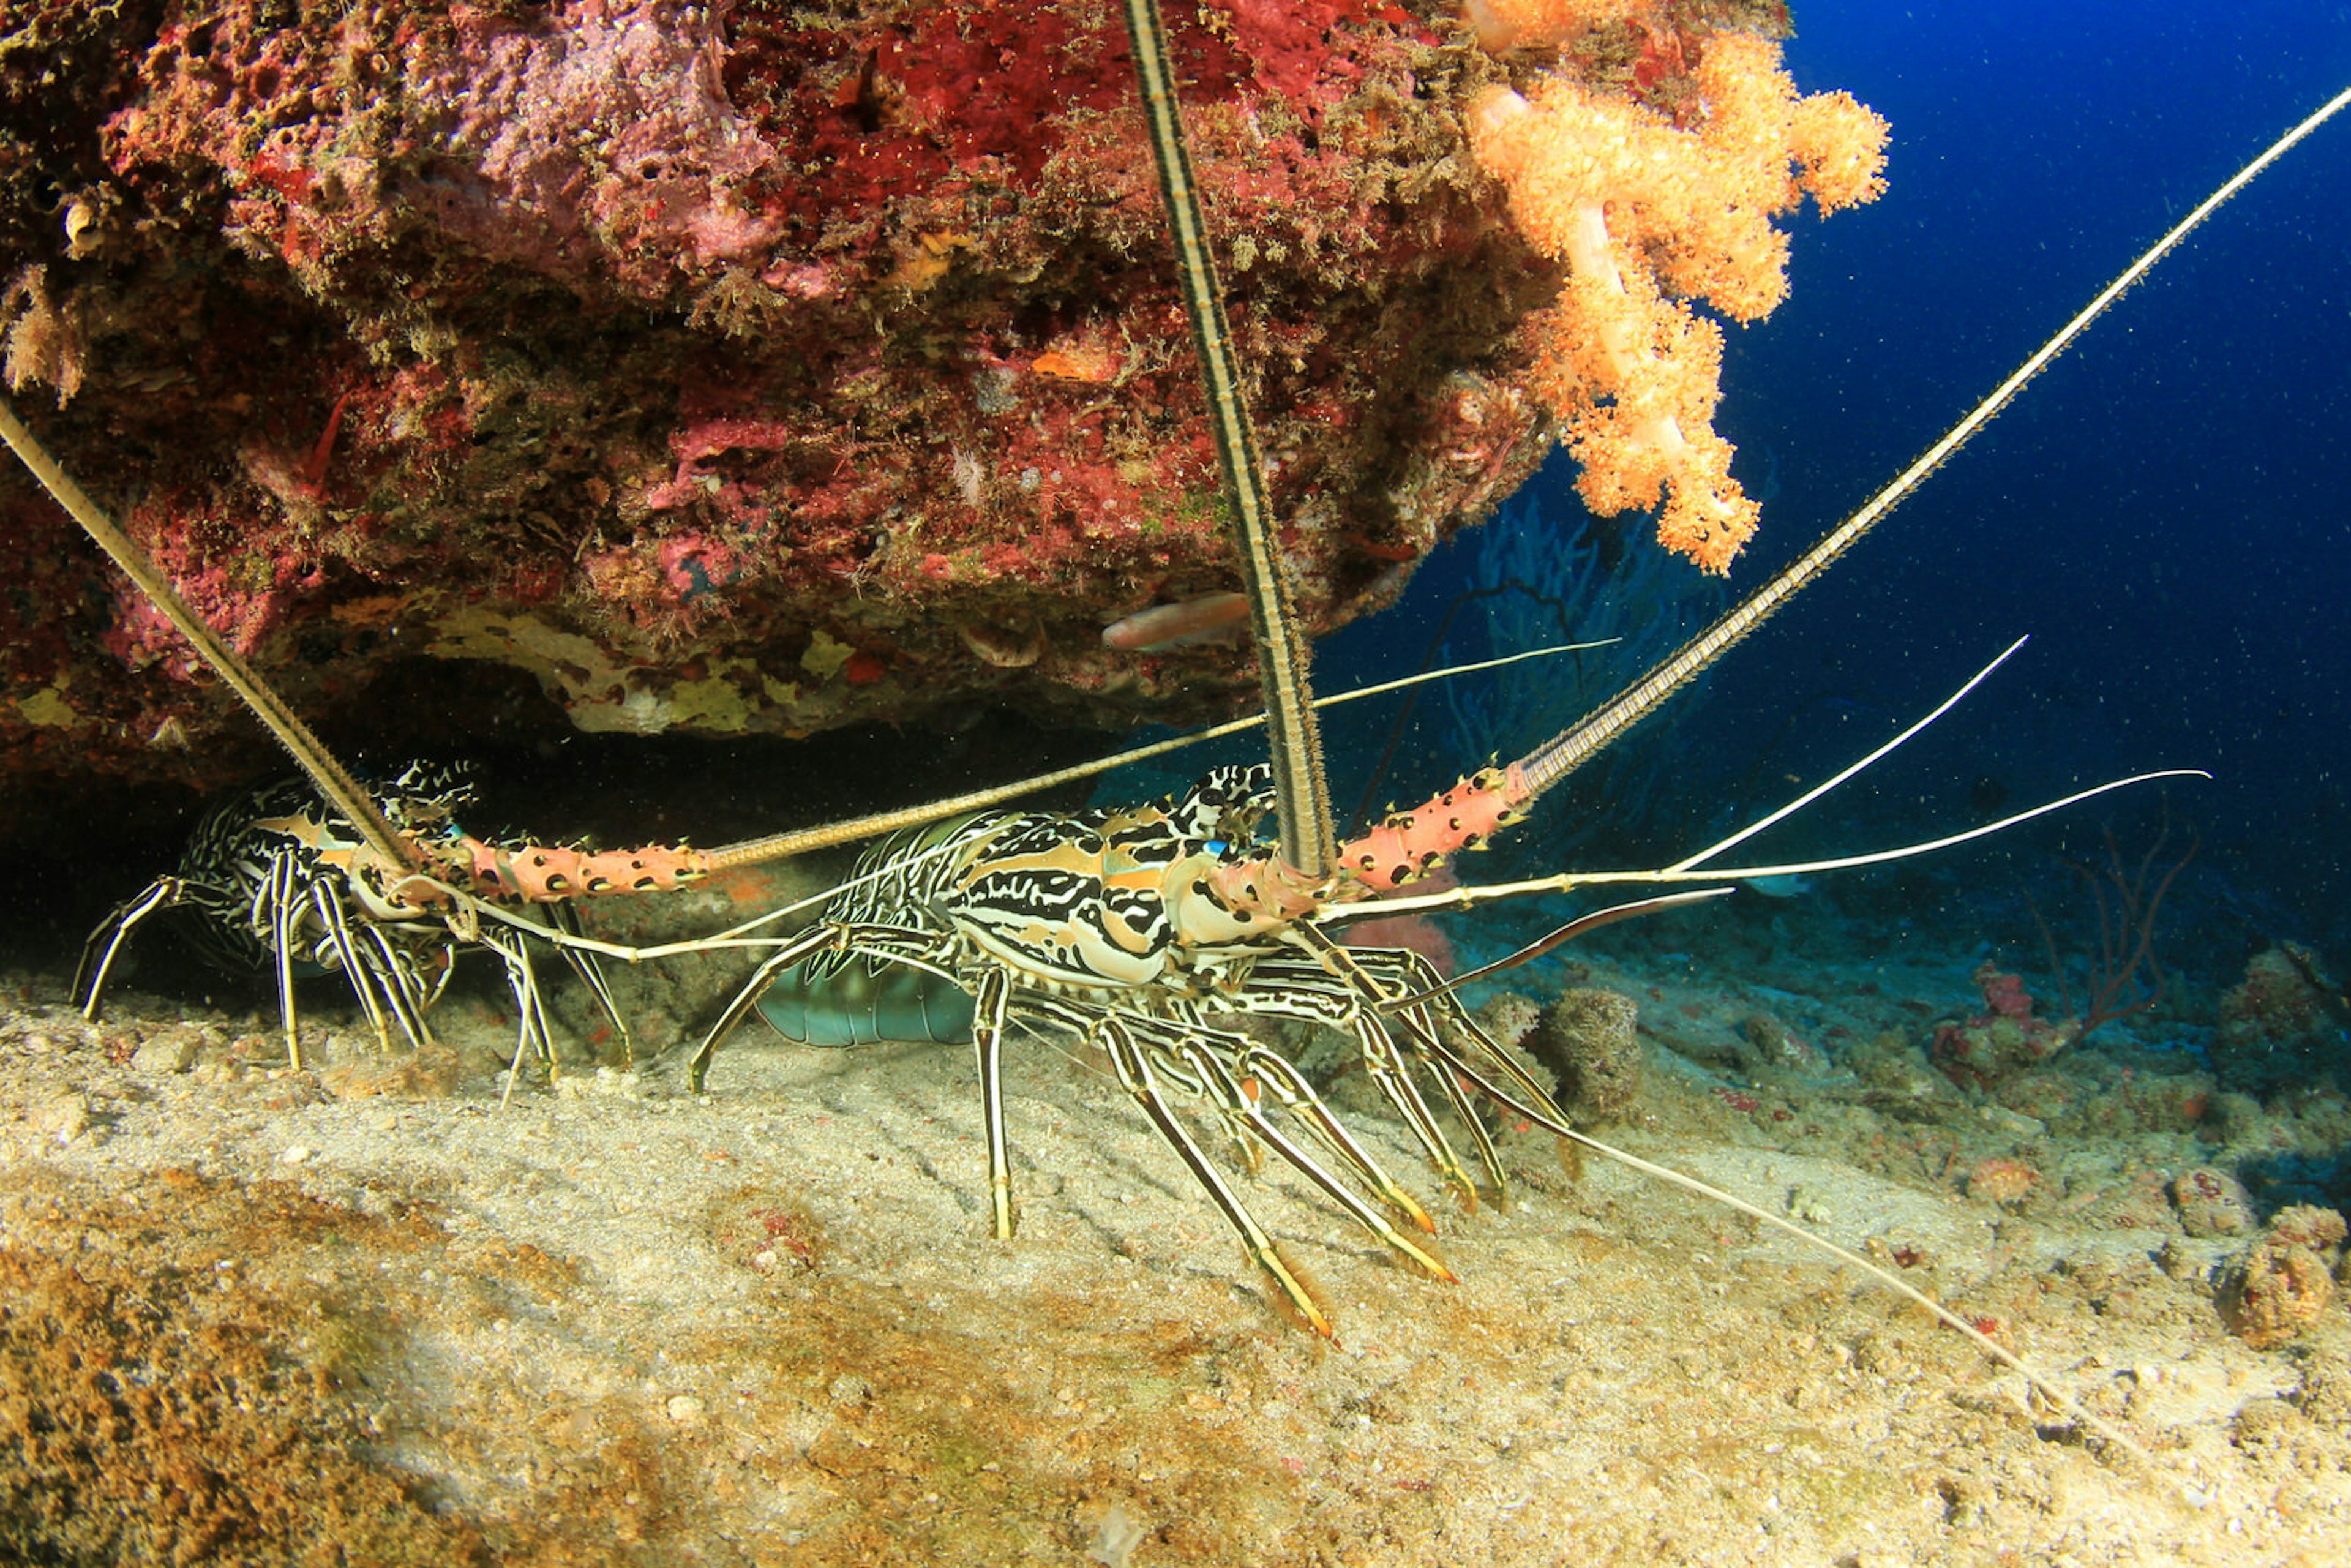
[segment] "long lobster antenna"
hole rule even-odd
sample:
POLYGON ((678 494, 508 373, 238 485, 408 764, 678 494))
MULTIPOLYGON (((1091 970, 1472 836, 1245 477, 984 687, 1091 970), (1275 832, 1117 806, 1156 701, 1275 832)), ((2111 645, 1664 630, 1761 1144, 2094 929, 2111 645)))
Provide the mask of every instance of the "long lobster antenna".
MULTIPOLYGON (((1154 742, 1063 768, 924 805, 767 835, 714 848, 704 856, 710 870, 718 871, 769 862, 862 841, 893 831, 1001 805, 1022 797, 1150 760, 1205 742, 1242 733, 1265 724, 1267 716, 1260 714, 1222 723, 1205 729, 1154 742)), ((1314 709, 1330 708, 1426 683, 1604 645, 1605 642, 1573 643, 1530 650, 1485 661, 1430 670, 1313 700, 1314 709)))
POLYGON ((69 476, 19 420, 5 400, 0 400, 0 434, 45 490, 71 516, 266 727, 326 798, 359 831, 370 848, 392 865, 421 868, 424 861, 418 850, 393 829, 371 797, 283 700, 208 623, 200 618, 131 539, 69 476))
POLYGON ((1687 1173, 1641 1158, 1568 1125, 1538 1107, 1527 1105, 1470 1061, 1453 1055, 1447 1064, 1496 1104, 1564 1140, 1659 1181, 1723 1206, 1834 1257, 1868 1280, 1917 1305, 1946 1326, 1959 1333, 1994 1360, 2022 1375, 2029 1384, 2082 1425, 2153 1470, 2163 1470, 2148 1451, 2114 1425, 2099 1417, 1984 1331, 1888 1269, 1794 1222, 1687 1173))
POLYGON ((1280 570, 1261 464, 1245 404, 1198 193, 1190 169, 1171 61, 1156 0, 1126 0, 1125 14, 1169 225, 1176 246, 1183 292, 1207 382, 1211 423, 1223 476, 1264 692, 1283 861, 1309 883, 1322 880, 1334 860, 1332 814, 1309 680, 1307 646, 1299 635, 1280 570))
POLYGON ((1528 754, 1510 768, 1512 783, 1531 800, 1552 787, 1661 705, 1669 695, 1764 622, 1903 500, 1940 464, 1959 450, 2111 305, 2219 207, 2283 154, 2351 102, 2351 89, 2346 89, 2280 138, 2218 189, 2146 251, 1928 450, 1822 540, 1609 703, 1528 754))

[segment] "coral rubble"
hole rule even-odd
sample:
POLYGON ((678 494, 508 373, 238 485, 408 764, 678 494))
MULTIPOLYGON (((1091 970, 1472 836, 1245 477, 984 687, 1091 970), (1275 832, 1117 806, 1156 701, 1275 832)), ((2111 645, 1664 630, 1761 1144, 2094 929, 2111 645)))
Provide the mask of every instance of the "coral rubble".
POLYGON ((2308 1247, 2286 1242, 2264 1242, 2238 1262, 2221 1285, 2222 1313, 2231 1331, 2255 1349, 2273 1349, 2298 1338, 2319 1321, 2332 1295, 2333 1285, 2324 1260, 2308 1247))
POLYGON ((2221 998, 2217 1030, 2210 1048, 2215 1072, 2223 1086, 2257 1093, 2335 1075, 2343 1060, 2347 1019, 2343 989, 2320 968, 2316 954, 2288 941, 2265 949, 2248 962, 2242 980, 2221 998))
POLYGON ((1625 994, 1592 988, 1572 988, 1543 1010, 1540 1024, 1527 1042, 1537 1059, 1558 1074, 1562 1103, 1581 1120, 1604 1121, 1621 1117, 1639 1101, 1643 1056, 1636 1030, 1638 1005, 1625 994))
POLYGON ((1983 997, 1985 1010, 1962 1022, 1947 1020, 1938 1024, 1928 1051, 1935 1065, 1957 1084, 1991 1088, 2058 1053, 2071 1041, 2061 1028, 2034 1016, 2035 998, 2023 989, 2021 977, 1985 962, 1971 976, 1983 997))

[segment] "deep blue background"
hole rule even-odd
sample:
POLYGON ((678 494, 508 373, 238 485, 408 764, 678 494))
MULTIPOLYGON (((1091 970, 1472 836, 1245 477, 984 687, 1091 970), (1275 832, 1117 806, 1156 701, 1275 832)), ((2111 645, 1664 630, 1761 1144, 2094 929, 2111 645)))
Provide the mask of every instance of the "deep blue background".
MULTIPOLYGON (((2207 921, 2237 922, 2244 947, 2270 935, 2351 942, 2351 110, 2220 211, 1965 450, 1772 625, 1726 660, 1704 692, 1625 743, 1656 749, 1688 831, 1763 777, 1815 777, 1933 702, 2020 632, 2034 636, 2020 661, 1890 769, 1822 810, 1821 841, 1903 821, 1922 832, 2119 773, 2168 765, 2210 768, 2217 781, 2170 791, 2170 806, 2202 839, 2193 877, 2207 921)), ((1755 493, 1775 469, 1762 537, 1733 570, 1741 591, 1867 498, 2210 190, 2351 79, 2351 6, 1798 3, 1787 62, 1803 89, 1846 89, 1892 121, 1888 194, 1834 218, 1796 217, 1791 299, 1763 323, 1730 329, 1720 428, 1740 449, 1739 471, 1755 493)), ((1425 569, 1404 612, 1334 638, 1323 661, 1326 690, 1418 661, 1424 624, 1462 588, 1465 548, 1425 569)), ((2012 861, 2094 852, 2102 808, 1997 850, 2012 861)), ((1587 527, 1556 460, 1533 507, 1546 528, 1587 527)), ((1431 757, 1398 765, 1384 794, 1401 798, 1479 758, 1431 757)), ((2147 807, 2126 809, 2116 836, 2133 849, 2156 831, 2147 807)), ((1333 773, 1360 775, 1364 743, 1341 741, 1333 773)))

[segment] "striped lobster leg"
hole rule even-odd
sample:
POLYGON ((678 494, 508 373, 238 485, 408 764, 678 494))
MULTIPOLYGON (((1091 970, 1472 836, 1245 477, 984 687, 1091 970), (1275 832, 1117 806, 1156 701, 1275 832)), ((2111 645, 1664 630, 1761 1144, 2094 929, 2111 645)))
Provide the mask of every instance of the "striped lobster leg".
POLYGON ((116 960, 137 928, 157 910, 179 907, 190 898, 189 883, 182 876, 168 874, 159 877, 136 894, 115 907, 87 939, 70 987, 86 1020, 96 1021, 102 994, 116 960))
MULTIPOLYGON (((636 1041, 614 995, 597 953, 576 944, 585 935, 576 904, 566 901, 547 904, 550 925, 557 935, 550 937, 569 968, 592 995, 601 1012, 613 1027, 621 1042, 625 1061, 635 1061, 636 1041)), ((551 1045, 546 1060, 552 1061, 551 1045)))
MULTIPOLYGON (((1274 1150, 1287 1164, 1398 1256, 1432 1279, 1451 1281, 1456 1279, 1434 1246, 1435 1223, 1333 1115, 1288 1059, 1235 1032, 1183 1021, 1101 1011, 1096 1019, 1116 1019, 1171 1081, 1207 1104, 1245 1147, 1254 1141, 1274 1150), (1264 1102, 1269 1095, 1329 1152, 1349 1166, 1419 1233, 1405 1234, 1268 1115, 1264 1102)), ((1067 1013, 1060 1020, 1075 1029, 1083 1020, 1067 1013)), ((1097 1036, 1102 1026, 1098 1022, 1083 1031, 1097 1036)))
POLYGON ((869 923, 846 925, 824 922, 790 939, 759 966, 708 1030, 689 1062, 688 1078, 692 1092, 702 1093, 714 1054, 737 1027, 754 1012, 760 1010, 772 988, 801 978, 792 973, 822 956, 859 956, 922 971, 952 987, 960 983, 950 964, 953 956, 953 934, 936 929, 869 923))
POLYGON ((1153 1053, 1137 1040, 1137 1021, 1130 1015, 1104 1010, 1090 1031, 1092 1040, 1108 1053, 1114 1072, 1163 1140, 1173 1149, 1240 1238, 1249 1260, 1274 1284, 1273 1302, 1289 1318, 1325 1337, 1336 1337, 1328 1310, 1313 1283, 1256 1218, 1176 1114, 1160 1088, 1153 1053))
POLYGON ((991 1233, 999 1240, 1010 1241, 1017 1227, 1001 1079, 1002 1043, 1013 990, 1009 972, 993 967, 983 974, 973 994, 975 1006, 971 1030, 981 1091, 987 1157, 991 1233))
MULTIPOLYGON (((1236 1034, 1114 1009, 1089 1007, 1041 997, 1025 1001, 1020 1012, 1068 1027, 1104 1051, 1113 1072, 1155 1132, 1182 1162, 1241 1240, 1246 1256, 1271 1284, 1274 1302, 1287 1317, 1327 1337, 1335 1336, 1328 1308, 1311 1279, 1258 1219, 1178 1115, 1167 1089, 1204 1101, 1228 1129, 1256 1137, 1400 1258, 1431 1278, 1452 1283, 1456 1278, 1430 1242, 1400 1230, 1264 1113, 1250 1068, 1277 1074, 1282 1103, 1319 1133, 1337 1124, 1287 1062, 1236 1034)), ((1377 1166, 1353 1138, 1339 1133, 1353 1163, 1377 1173, 1377 1166)))
MULTIPOLYGON (((1385 1171, 1326 1105, 1293 1063, 1277 1051, 1250 1040, 1233 1064, 1247 1102, 1242 1134, 1265 1137, 1260 1103, 1267 1094, 1303 1125, 1322 1145, 1350 1167, 1398 1216, 1425 1237, 1437 1234, 1437 1223, 1412 1194, 1385 1171)), ((1385 1239, 1386 1230, 1366 1219, 1366 1225, 1385 1239)))
MULTIPOLYGON (((342 973, 371 1022, 381 1049, 392 1048, 388 1017, 413 1048, 422 1049, 433 1041, 423 1014, 440 987, 425 988, 414 955, 381 924, 354 920, 335 881, 315 874, 295 848, 283 847, 272 854, 251 911, 255 929, 266 928, 290 1063, 300 1069, 298 1019, 294 988, 297 965, 342 973)), ((418 934, 434 947, 444 977, 452 946, 446 935, 428 927, 418 934)))
POLYGON ((87 942, 72 991, 87 1019, 98 1019, 109 980, 132 933, 158 910, 185 906, 204 917, 195 931, 207 955, 225 968, 266 970, 273 979, 290 1063, 302 1066, 297 980, 340 971, 383 1050, 397 1037, 420 1049, 434 1042, 425 1016, 447 985, 459 950, 486 946, 499 955, 519 1014, 517 1056, 534 1052, 551 1067, 555 1058, 539 983, 523 939, 543 940, 562 951, 632 1051, 633 1041, 592 952, 573 945, 578 919, 562 898, 640 884, 679 885, 695 877, 687 852, 648 850, 596 854, 572 849, 498 844, 429 831, 469 794, 458 775, 417 764, 405 769, 378 792, 382 811, 448 862, 447 844, 457 845, 449 880, 381 865, 308 784, 292 779, 264 786, 214 808, 193 833, 179 867, 112 912, 87 942), (518 903, 547 902, 547 921, 514 915, 521 928, 484 925, 462 884, 497 883, 500 895, 518 903))
POLYGON ((1344 946, 1315 922, 1300 921, 1290 929, 1310 952, 1271 956, 1256 965, 1235 1005, 1249 1012, 1294 1017, 1353 1033, 1366 1070, 1467 1208, 1475 1210, 1479 1191, 1413 1084, 1412 1066, 1417 1064, 1437 1082, 1476 1149, 1479 1164, 1497 1201, 1507 1201, 1508 1187, 1499 1155, 1482 1116, 1458 1076, 1447 1069, 1445 1057, 1458 1054, 1479 1063, 1488 1076, 1510 1086, 1515 1096, 1560 1120, 1565 1115, 1544 1089, 1463 1009, 1428 959, 1410 950, 1344 946))
POLYGON ((509 1102, 526 1057, 534 1053, 551 1068, 555 1059, 552 1030, 545 1010, 544 1000, 531 957, 529 940, 517 931, 484 929, 480 934, 480 943, 496 952, 502 960, 517 1016, 517 1036, 500 1103, 502 1106, 509 1102))

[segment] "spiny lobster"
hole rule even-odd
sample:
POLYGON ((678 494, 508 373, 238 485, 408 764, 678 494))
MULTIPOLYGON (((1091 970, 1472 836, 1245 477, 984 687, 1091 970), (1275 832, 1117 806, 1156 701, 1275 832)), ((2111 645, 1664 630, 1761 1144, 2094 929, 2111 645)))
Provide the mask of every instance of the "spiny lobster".
MULTIPOLYGON (((551 1065, 555 1054, 528 940, 519 930, 455 920, 447 885, 465 885, 475 897, 548 905, 559 931, 571 929, 570 897, 683 887, 703 876, 690 851, 658 849, 603 852, 467 835, 455 819, 475 792, 461 770, 419 761, 368 792, 401 841, 423 851, 428 870, 385 866, 349 818, 307 779, 288 779, 265 784, 216 806, 199 821, 176 868, 118 906, 92 934, 74 980, 73 994, 95 1020, 117 956, 136 928, 158 910, 186 906, 202 916, 193 928, 200 946, 224 968, 273 973, 290 1063, 302 1066, 294 980, 302 975, 340 972, 387 1049, 392 1024, 413 1049, 433 1040, 423 1015, 446 985, 459 946, 476 944, 495 951, 505 966, 519 1019, 517 1057, 531 1051, 551 1065)), ((625 1045, 630 1031, 593 954, 559 944, 559 954, 589 987, 625 1045)))
MULTIPOLYGON (((1158 1080, 1207 1097, 1228 1124, 1277 1151, 1427 1272, 1446 1275, 1440 1259, 1385 1222, 1258 1108, 1269 1092, 1414 1228, 1430 1229, 1426 1216, 1343 1131, 1285 1060, 1217 1025, 1223 1016, 1291 1010, 1353 1028, 1376 1080, 1454 1185, 1476 1190, 1412 1084, 1410 1061, 1428 1067, 1470 1128, 1479 1128, 1468 1090, 1583 1143, 1546 1095, 1471 1029, 1461 1047, 1466 1014, 1408 956, 1345 956, 1321 929, 1323 920, 1503 826, 1557 775, 1619 732, 1783 602, 1978 427, 2122 288, 2268 158, 2198 211, 1913 468, 1813 552, 1591 722, 1511 768, 1477 779, 1345 849, 1332 871, 1286 841, 1280 858, 1257 852, 1242 833, 1267 801, 1255 779, 1217 779, 1165 806, 1081 818, 977 818, 935 831, 914 849, 954 868, 952 882, 935 884, 904 857, 877 870, 888 894, 863 921, 844 910, 762 967, 768 977, 830 950, 928 969, 971 989, 989 1116, 991 1185, 998 1229, 1009 1232, 1011 1211, 993 1064, 1008 1017, 1073 1027, 1102 1043, 1145 1113, 1217 1199, 1292 1310, 1326 1333, 1329 1320, 1166 1106, 1158 1080), (1171 959, 1124 977, 1117 965, 1138 955, 1139 911, 1119 902, 1156 876, 1171 959), (1003 888, 1034 889, 1056 878, 1075 879, 1043 931, 1000 921, 1025 918, 1003 888), (944 914, 925 907, 943 887, 968 902, 944 914), (1402 1020, 1407 1049, 1398 1050, 1389 1019, 1402 1020)), ((383 958, 332 932, 347 891, 368 921, 436 943, 481 939, 484 919, 572 949, 562 935, 483 904, 475 894, 558 898, 611 878, 573 862, 553 879, 508 886, 483 869, 500 861, 497 847, 409 825, 410 807, 319 779, 329 807, 267 819, 249 809, 246 828, 278 821, 309 856, 295 867, 334 873, 327 900, 306 908, 291 884, 280 883, 267 928, 284 985, 298 951, 342 967, 372 1012, 369 984, 388 998, 423 981, 416 961, 383 958)), ((1261 646, 1295 652, 1274 582, 1268 581, 1255 619, 1261 646)), ((1285 775, 1280 792, 1286 839, 1299 829, 1318 792, 1285 775)), ((110 923, 114 942, 178 891, 164 878, 110 923)), ((1301 681, 1274 678, 1269 689, 1293 692, 1290 754, 1312 751, 1301 681)), ((696 1073, 728 1027, 758 1000, 747 989, 705 1042, 696 1073)), ((1228 475, 1252 465, 1244 431, 1226 443, 1228 475)), ((677 883, 716 862, 678 851, 677 883)), ((1221 413, 1238 408, 1228 373, 1211 402, 1221 413)), ((1187 265, 1206 273, 1196 236, 1186 244, 1187 265)), ((1685 865, 1642 876, 1675 881, 1685 865)), ((1478 1134, 1490 1176, 1499 1166, 1478 1134)))
MULTIPOLYGON (((127 938, 155 911, 184 904, 204 915, 210 952, 233 966, 273 968, 290 1062, 302 1065, 293 981, 301 972, 340 971, 386 1046, 392 1022, 413 1046, 431 1040, 423 1015, 446 982, 449 964, 461 946, 487 946, 505 964, 519 1015, 517 1060, 534 1047, 551 1061, 544 1009, 528 946, 516 927, 484 928, 475 914, 484 902, 560 906, 575 897, 677 888, 702 879, 711 868, 698 851, 656 846, 611 852, 468 834, 455 818, 473 792, 458 772, 415 762, 379 787, 363 786, 204 620, 3 403, 0 438, 271 731, 308 777, 275 782, 216 808, 199 823, 177 868, 116 908, 89 937, 74 988, 86 1017, 97 1018, 112 966, 127 938)), ((590 956, 564 949, 625 1039, 628 1031, 590 956)), ((556 941, 568 919, 559 915, 553 926, 523 920, 519 931, 556 941)))
POLYGON ((1361 1065, 1466 1207, 1479 1202, 1479 1184, 1450 1145, 1415 1075, 1425 1071, 1473 1141, 1489 1187, 1504 1190, 1503 1168, 1477 1099, 1586 1147, 1618 1154, 1573 1128, 1551 1096, 1457 1001, 1457 988, 1603 925, 1724 894, 1734 881, 1873 863, 1989 835, 2094 796, 2187 769, 2121 779, 1928 843, 1802 864, 1711 869, 1707 863, 1852 777, 1924 728, 1991 673, 1998 661, 1925 718, 1764 821, 1671 866, 1651 871, 1581 873, 1400 899, 1389 896, 1459 851, 1481 847, 1569 770, 1593 727, 1620 718, 1613 707, 1505 768, 1488 769, 1341 846, 1335 875, 1319 886, 1303 885, 1254 831, 1273 807, 1266 767, 1214 770, 1187 791, 1144 806, 1073 813, 990 811, 892 836, 872 846, 809 930, 780 940, 703 1040, 689 1071, 699 1091, 717 1048, 754 1009, 791 1040, 837 1047, 905 1037, 971 1041, 977 1051, 993 1228, 1008 1239, 1015 1223, 999 1074, 1004 1033, 1014 1019, 1065 1029, 1103 1050, 1123 1085, 1232 1225, 1285 1312, 1327 1335, 1329 1312, 1170 1109, 1162 1082, 1202 1101, 1245 1150, 1269 1146, 1380 1240, 1436 1278, 1451 1277, 1423 1237, 1436 1228, 1425 1209, 1344 1130, 1287 1058, 1228 1027, 1236 1018, 1290 1018, 1353 1035, 1361 1065), (1591 885, 1696 883, 1715 884, 1602 909, 1455 983, 1410 950, 1344 946, 1332 928, 1346 919, 1591 885), (1401 1231, 1268 1115, 1267 1095, 1408 1226, 1401 1231))

